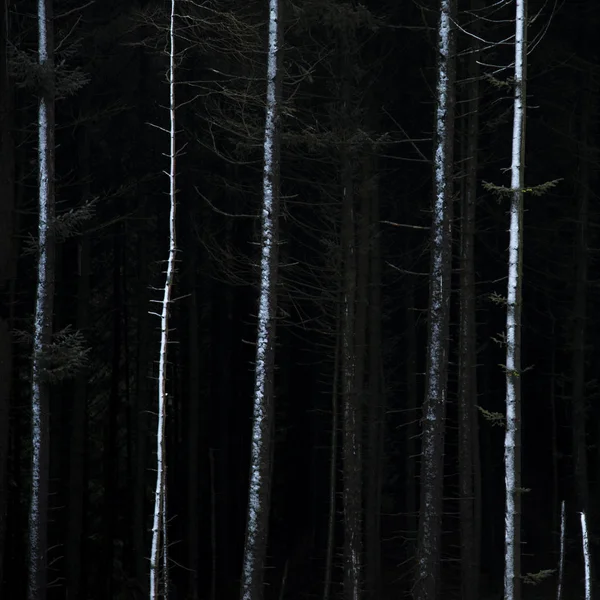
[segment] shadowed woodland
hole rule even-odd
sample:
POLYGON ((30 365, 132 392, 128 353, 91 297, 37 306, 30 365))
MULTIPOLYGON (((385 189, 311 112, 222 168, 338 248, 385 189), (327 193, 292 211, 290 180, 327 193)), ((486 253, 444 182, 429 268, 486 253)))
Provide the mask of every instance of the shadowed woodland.
MULTIPOLYGON (((279 226, 275 356, 268 526, 263 588, 251 600, 358 599, 352 592, 354 578, 364 600, 457 598, 471 600, 502 598, 505 551, 506 318, 515 60, 515 0, 451 0, 449 135, 450 160, 442 178, 447 190, 447 312, 439 428, 441 472, 428 472, 421 450, 432 364, 427 351, 432 338, 435 207, 440 96, 440 1, 280 0, 278 190, 279 226), (441 515, 434 587, 420 588, 416 556, 422 557, 419 524, 430 479, 440 480, 441 515)), ((31 0, 0 1, 0 599, 118 600, 147 598, 155 484, 160 310, 169 246, 169 2, 39 0, 51 9, 54 192, 51 341, 43 358, 49 394, 45 536, 46 585, 33 599, 28 593, 32 467, 32 369, 39 251, 38 102, 49 90, 49 71, 38 64, 38 5, 31 0)), ((174 18, 177 164, 177 258, 170 317, 165 422, 169 599, 239 599, 247 522, 260 278, 269 4, 266 0, 176 0, 174 18)), ((521 591, 509 600, 557 597, 562 502, 566 504, 564 598, 584 598, 584 569, 579 512, 588 515, 592 581, 600 565, 600 315, 598 142, 600 6, 596 0, 528 0, 526 116, 520 366, 515 372, 521 395, 519 478, 521 591)))

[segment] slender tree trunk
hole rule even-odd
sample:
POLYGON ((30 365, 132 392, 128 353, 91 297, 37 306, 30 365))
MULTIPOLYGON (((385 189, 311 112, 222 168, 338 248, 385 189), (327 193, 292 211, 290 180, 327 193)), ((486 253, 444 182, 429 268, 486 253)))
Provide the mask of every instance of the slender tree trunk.
POLYGON ((405 429, 405 461, 406 475, 405 498, 405 510, 406 514, 405 525, 408 541, 408 556, 413 556, 418 528, 417 483, 418 478, 417 467, 418 412, 417 369, 417 319, 415 319, 415 309, 414 276, 408 275, 407 280, 405 298, 406 371, 407 388, 406 393, 406 421, 403 425, 405 429))
MULTIPOLYGON (((133 493, 134 500, 133 525, 133 543, 135 579, 140 588, 147 591, 147 555, 146 532, 148 528, 146 511, 148 507, 147 497, 148 439, 149 374, 150 355, 149 322, 148 261, 147 243, 148 233, 145 226, 141 227, 138 244, 139 283, 137 293, 137 317, 138 321, 137 348, 135 415, 136 425, 135 463, 133 493)), ((147 198, 142 197, 138 208, 141 220, 143 224, 147 217, 147 198)))
POLYGON ((435 154, 434 166, 435 174, 435 195, 433 211, 428 338, 426 376, 426 391, 422 417, 422 436, 420 514, 417 547, 417 574, 413 593, 415 600, 435 600, 439 593, 443 486, 443 463, 447 384, 451 257, 452 249, 451 229, 452 213, 452 195, 455 63, 453 38, 454 0, 441 0, 438 39, 438 69, 435 154))
MULTIPOLYGON (((67 583, 67 596, 69 600, 81 597, 82 574, 81 569, 82 562, 84 516, 83 511, 85 490, 84 471, 85 440, 87 408, 87 382, 89 374, 85 369, 76 374, 74 400, 71 415, 71 437, 69 451, 69 475, 66 554, 67 583)), ((91 259, 90 254, 90 235, 83 231, 79 244, 77 293, 77 330, 86 335, 89 327, 91 259)), ((84 128, 80 142, 80 174, 82 181, 82 198, 85 203, 90 199, 90 147, 87 129, 84 128)))
POLYGON ((586 331, 588 280, 589 228, 589 200, 592 187, 591 174, 592 156, 590 142, 595 116, 594 105, 596 101, 593 68, 589 67, 584 76, 582 87, 582 100, 579 145, 579 154, 578 209, 576 227, 574 260, 575 268, 575 279, 573 305, 572 397, 572 429, 573 457, 577 506, 577 510, 587 512, 589 508, 589 494, 586 425, 586 369, 586 331))
POLYGON ((123 334, 122 327, 122 279, 123 255, 121 226, 117 225, 114 235, 113 246, 113 300, 114 306, 113 315, 111 385, 104 426, 103 463, 103 483, 104 487, 103 508, 103 552, 102 556, 103 566, 102 573, 104 589, 107 598, 112 597, 113 593, 114 573, 114 543, 119 503, 117 498, 118 492, 119 455, 117 445, 117 430, 120 408, 121 354, 121 347, 123 334))
POLYGON ((47 543, 49 464, 49 408, 50 384, 46 371, 48 349, 51 343, 54 290, 55 252, 54 226, 55 208, 54 186, 55 174, 55 113, 54 109, 55 95, 54 48, 52 0, 38 0, 38 48, 39 64, 42 74, 38 114, 39 205, 37 290, 35 306, 31 390, 32 424, 32 472, 29 523, 29 557, 28 600, 42 600, 46 597, 47 577, 47 543))
MULTIPOLYGON (((199 558, 199 537, 200 522, 199 515, 200 497, 199 488, 200 484, 199 449, 200 425, 200 374, 201 366, 200 362, 199 341, 198 294, 196 277, 197 255, 195 241, 190 241, 189 290, 191 294, 188 307, 189 315, 188 319, 189 329, 189 392, 188 435, 188 515, 189 523, 188 538, 189 542, 188 555, 190 570, 190 592, 192 600, 197 600, 199 592, 200 563, 199 558)), ((211 449, 211 465, 214 460, 211 449)))
MULTIPOLYGON (((458 398, 459 424, 459 483, 460 503, 462 594, 463 600, 479 600, 479 590, 478 523, 476 519, 475 454, 479 452, 476 408, 477 402, 476 349, 475 279, 474 246, 475 218, 477 197, 479 94, 479 40, 475 38, 476 45, 469 56, 466 114, 465 168, 466 172, 464 191, 461 202, 460 277, 459 369, 458 398)), ((477 2, 472 1, 472 9, 478 9, 477 2)))
POLYGON ((361 398, 356 387, 356 341, 357 266, 354 201, 355 197, 351 133, 356 127, 352 117, 352 84, 351 49, 347 31, 341 31, 342 98, 341 117, 342 124, 340 161, 342 194, 342 217, 340 237, 343 262, 341 331, 341 393, 343 409, 343 495, 344 517, 344 600, 357 600, 361 597, 363 548, 362 515, 362 415, 361 398))
POLYGON ((170 202, 169 219, 169 249, 160 318, 160 340, 158 390, 158 418, 156 438, 157 443, 156 484, 155 488, 151 554, 150 559, 150 600, 167 599, 169 595, 167 516, 167 489, 166 436, 168 395, 167 388, 168 348, 169 340, 169 322, 176 264, 176 136, 175 71, 175 0, 171 0, 169 35, 170 40, 168 81, 169 87, 169 198, 170 202))
POLYGON ((515 87, 512 151, 510 223, 506 332, 506 408, 505 463, 506 504, 505 511, 505 559, 504 588, 505 600, 520 600, 521 594, 521 369, 521 334, 523 250, 522 239, 525 133, 526 104, 527 16, 527 0, 516 0, 515 63, 514 83, 515 87))
POLYGON ((275 336, 276 330, 280 193, 279 184, 280 143, 281 137, 280 102, 282 82, 281 62, 282 58, 282 29, 279 0, 269 0, 269 25, 266 115, 264 143, 263 198, 261 221, 262 231, 260 273, 260 290, 256 355, 254 402, 250 470, 249 496, 241 591, 241 600, 261 600, 263 596, 263 582, 267 548, 273 451, 275 352, 275 336))
MULTIPOLYGON (((13 89, 10 84, 8 70, 8 40, 5 36, 7 31, 8 1, 4 0, 0 5, 0 155, 2 159, 0 163, 0 306, 9 307, 11 283, 15 276, 13 247, 14 241, 13 219, 14 215, 14 184, 15 180, 14 147, 12 127, 13 101, 13 89)), ((8 466, 10 402, 12 370, 12 342, 10 332, 10 309, 0 309, 0 596, 4 596, 2 591, 7 526, 6 521, 8 488, 7 470, 8 466)))
MULTIPOLYGON (((330 600, 333 578, 333 570, 335 551, 335 539, 337 482, 338 429, 339 425, 338 412, 339 378, 341 362, 340 358, 341 350, 341 337, 338 330, 336 334, 331 404, 331 431, 329 477, 329 504, 326 558, 324 582, 323 600, 330 600)), ((341 322, 338 316, 337 323, 341 322)))
POLYGON ((366 478, 366 571, 367 589, 372 600, 378 600, 382 595, 381 508, 385 415, 383 381, 381 313, 382 309, 381 292, 381 257, 379 231, 379 197, 374 169, 374 157, 369 157, 368 186, 365 192, 370 198, 371 241, 370 246, 370 281, 368 306, 369 314, 369 394, 368 417, 368 452, 366 478))

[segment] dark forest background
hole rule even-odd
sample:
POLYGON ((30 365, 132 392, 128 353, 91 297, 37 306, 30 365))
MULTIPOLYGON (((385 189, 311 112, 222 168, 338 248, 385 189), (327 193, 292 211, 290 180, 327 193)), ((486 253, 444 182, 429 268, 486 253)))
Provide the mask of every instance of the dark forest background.
MULTIPOLYGON (((434 2, 286 0, 281 175, 282 200, 274 469, 266 598, 322 596, 329 503, 331 430, 338 389, 340 215, 343 179, 337 153, 340 131, 351 132, 357 256, 357 356, 361 371, 365 440, 382 451, 365 457, 366 535, 381 550, 363 557, 383 599, 410 595, 418 505, 419 422, 424 380, 427 318, 437 11, 434 2), (340 110, 344 69, 351 64, 351 123, 340 110)), ((57 370, 51 398, 51 458, 48 598, 121 599, 145 596, 154 482, 156 387, 159 333, 152 301, 159 300, 168 248, 168 135, 168 112, 166 8, 161 3, 106 0, 88 3, 54 2, 58 97, 56 119, 56 195, 61 227, 57 255, 54 332, 81 332, 82 348, 57 345, 57 370)), ((178 2, 178 261, 170 349, 167 451, 173 598, 237 598, 246 518, 258 280, 267 2, 220 0, 203 3, 178 2)), ((524 227, 523 388, 523 573, 557 568, 560 501, 567 502, 567 584, 574 599, 581 594, 583 577, 576 490, 586 485, 593 555, 600 557, 600 457, 598 269, 598 34, 600 6, 596 0, 530 1, 526 181, 531 187, 560 179, 542 195, 526 194, 524 227), (586 467, 576 486, 573 455, 583 447, 586 467)), ((481 597, 501 592, 504 549, 503 413, 505 388, 503 343, 507 265, 507 201, 483 184, 509 185, 512 111, 511 73, 514 8, 512 2, 460 1, 458 22, 465 31, 477 30, 484 43, 458 30, 455 147, 454 285, 445 459, 443 598, 461 597, 457 383, 461 216, 470 86, 478 82, 477 191, 474 253, 478 429, 474 468, 481 535, 481 597), (481 54, 479 73, 474 78, 469 57, 476 44, 481 54)), ((0 18, 0 598, 25 598, 30 457, 30 339, 36 280, 37 177, 36 84, 31 66, 37 47, 36 5, 30 0, 2 0, 0 18)), ((553 578, 524 590, 527 595, 554 594, 553 578)), ((340 502, 336 545, 344 540, 340 502)), ((334 593, 340 592, 340 568, 334 573, 334 593)))

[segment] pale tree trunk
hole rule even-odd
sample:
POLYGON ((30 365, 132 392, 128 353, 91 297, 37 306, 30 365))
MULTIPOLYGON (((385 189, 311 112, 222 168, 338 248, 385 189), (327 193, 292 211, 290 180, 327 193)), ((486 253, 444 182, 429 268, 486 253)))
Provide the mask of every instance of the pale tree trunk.
POLYGON ((505 491, 506 495, 505 518, 505 556, 504 589, 505 600, 520 600, 521 594, 521 403, 521 324, 522 302, 522 265, 523 259, 522 236, 526 99, 526 74, 527 44, 526 37, 527 19, 526 0, 516 0, 515 40, 514 111, 512 149, 510 223, 506 333, 506 421, 505 444, 505 491))
POLYGON ((29 520, 29 555, 28 600, 41 600, 46 597, 47 577, 47 544, 49 457, 49 405, 50 385, 46 371, 48 349, 51 343, 54 293, 55 245, 54 235, 55 201, 54 193, 55 187, 55 130, 55 115, 54 111, 55 93, 52 0, 38 0, 38 19, 39 67, 43 74, 40 93, 38 115, 39 208, 37 289, 35 306, 31 389, 32 423, 32 472, 29 520))
POLYGON ((582 511, 580 514, 580 518, 582 534, 582 545, 584 564, 584 571, 585 575, 584 580, 585 600, 592 600, 592 586, 591 563, 591 559, 588 529, 586 513, 582 511))
POLYGON ((454 0, 441 0, 437 50, 438 62, 435 154, 434 159, 434 187, 435 191, 431 239, 431 265, 425 400, 423 404, 422 421, 421 483, 419 525, 416 556, 417 564, 416 580, 413 591, 414 600, 434 600, 439 592, 443 498, 443 462, 447 385, 451 255, 452 251, 451 226, 452 214, 455 56, 453 46, 453 21, 455 10, 454 0))
MULTIPOLYGON (((3 36, 0 42, 0 155, 2 159, 0 163, 0 306, 9 307, 11 283, 15 276, 13 263, 14 215, 14 146, 12 129, 13 97, 13 89, 10 84, 8 70, 8 39, 3 36)), ((3 568, 6 548, 7 482, 7 474, 9 443, 10 387, 12 368, 12 344, 10 332, 10 310, 0 310, 0 596, 2 596, 3 568)), ((7 32, 8 4, 6 0, 0 4, 0 32, 7 32)))
POLYGON ((281 126, 280 117, 282 30, 279 0, 269 0, 269 25, 266 114, 264 144, 263 199, 261 218, 262 233, 260 271, 260 290, 256 350, 255 382, 248 509, 242 575, 241 600, 261 600, 263 596, 263 584, 268 538, 273 445, 275 353, 279 228, 279 171, 281 126))
MULTIPOLYGON (((475 291, 474 238, 477 194, 479 83, 479 40, 476 36, 469 58, 466 111, 465 154, 465 177, 463 193, 461 199, 460 270, 459 363, 458 402, 459 424, 459 444, 458 448, 461 544, 461 580, 463 600, 478 600, 479 568, 479 526, 476 507, 476 458, 479 452, 477 422, 476 332, 475 291)), ((476 0, 471 4, 474 11, 478 8, 476 0)))
POLYGON ((169 89, 169 142, 169 198, 170 202, 169 221, 169 249, 160 318, 161 326, 158 385, 158 404, 156 481, 152 533, 152 541, 150 561, 150 600, 156 600, 160 597, 165 599, 169 596, 167 517, 167 474, 166 451, 167 389, 167 378, 169 331, 169 320, 176 265, 176 132, 175 87, 175 0, 171 0, 169 35, 170 42, 168 79, 169 89))

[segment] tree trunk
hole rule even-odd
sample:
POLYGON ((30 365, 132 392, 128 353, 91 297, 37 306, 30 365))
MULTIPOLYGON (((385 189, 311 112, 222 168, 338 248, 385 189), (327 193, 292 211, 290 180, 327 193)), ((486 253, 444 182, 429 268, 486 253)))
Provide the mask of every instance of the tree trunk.
POLYGON ((49 347, 51 343, 54 292, 55 250, 54 226, 55 208, 55 112, 54 108, 55 96, 54 48, 52 0, 41 0, 38 4, 38 47, 39 65, 44 75, 41 83, 38 120, 39 201, 38 253, 38 264, 33 343, 33 358, 31 386, 32 428, 32 462, 31 497, 29 519, 29 557, 28 600, 42 600, 46 597, 47 577, 47 538, 49 470, 49 414, 50 384, 46 369, 49 347))
MULTIPOLYGON (((465 153, 464 157, 466 174, 461 202, 460 269, 459 364, 458 398, 459 440, 459 487, 460 503, 462 594, 463 600, 479 600, 479 588, 478 523, 476 519, 475 457, 478 452, 477 411, 476 342, 474 236, 477 195, 479 104, 479 41, 476 37, 469 56, 466 112, 465 153)), ((471 2, 473 11, 478 8, 477 0, 471 2)))
POLYGON ((426 378, 426 391, 422 417, 422 436, 420 512, 417 548, 417 574, 413 593, 415 600, 435 600, 439 593, 443 486, 443 463, 447 384, 451 258, 452 250, 451 228, 452 214, 452 196, 455 62, 453 38, 454 0, 441 0, 438 36, 438 69, 435 156, 434 164, 435 176, 435 194, 432 226, 430 292, 426 378))
POLYGON ((504 584, 505 600, 520 600, 521 594, 521 389, 521 332, 523 252, 522 238, 524 170, 527 42, 527 19, 526 0, 516 0, 515 61, 514 83, 515 87, 512 150, 510 224, 506 333, 506 409, 505 464, 506 501, 505 514, 505 561, 504 584))
POLYGON ((403 424, 405 431, 405 465, 406 473, 405 496, 406 530, 409 541, 407 556, 414 556, 418 526, 417 489, 418 474, 417 472, 418 404, 417 377, 417 320, 415 316, 415 287, 414 276, 408 274, 405 295, 406 374, 407 387, 406 392, 406 420, 403 424))
POLYGON ((169 96, 169 189, 169 234, 168 257, 160 317, 160 338, 158 388, 158 413, 156 439, 157 448, 156 469, 156 478, 150 562, 150 600, 166 599, 169 595, 168 542, 167 471, 166 453, 167 439, 167 413, 168 401, 167 378, 171 303, 175 276, 177 244, 176 235, 176 115, 175 90, 175 0, 171 0, 169 35, 169 67, 168 74, 169 96))
MULTIPOLYGON (((188 526, 188 556, 190 571, 190 596, 192 600, 197 600, 199 592, 200 562, 199 557, 199 539, 200 521, 199 516, 200 498, 199 487, 200 483, 199 450, 200 422, 200 369, 199 332, 197 276, 196 272, 197 264, 197 245, 190 234, 190 243, 188 273, 188 284, 190 296, 188 307, 189 338, 188 342, 189 360, 189 393, 188 432, 188 526)), ((211 466, 214 460, 211 453, 211 466)))
MULTIPOLYGON (((333 581, 333 570, 335 551, 335 531, 337 508, 336 498, 337 494, 337 466, 338 444, 338 431, 339 425, 338 412, 339 378, 341 363, 341 339, 340 332, 336 330, 335 352, 334 356, 331 404, 331 431, 329 477, 329 503, 326 557, 324 583, 323 600, 329 600, 331 595, 331 589, 333 581)), ((340 323, 339 316, 336 321, 340 323)))
POLYGON ((382 308, 381 293, 381 260, 379 222, 379 196, 374 165, 375 159, 371 155, 367 171, 366 188, 363 193, 370 197, 370 279, 368 309, 369 327, 369 383, 367 436, 368 455, 366 463, 366 572, 367 590, 373 600, 381 599, 382 589, 381 581, 382 571, 381 538, 381 506, 385 418, 383 379, 381 315, 382 308))
MULTIPOLYGON (((83 542, 84 515, 83 510, 86 491, 84 476, 85 439, 87 410, 87 384, 89 372, 81 369, 76 376, 70 428, 69 468, 66 562, 67 576, 67 596, 70 600, 81 598, 83 542)), ((90 234, 83 231, 79 244, 78 278, 77 287, 77 307, 76 328, 86 336, 89 328, 91 259, 90 254, 90 234)), ((87 129, 85 127, 81 135, 80 146, 80 175, 82 183, 82 198, 85 203, 90 199, 90 146, 87 129)))
POLYGON ((275 371, 275 337, 276 331, 280 194, 279 172, 281 131, 280 104, 282 81, 282 26, 279 0, 269 0, 269 24, 266 115, 264 143, 263 196, 261 221, 262 229, 260 273, 260 291, 256 351, 254 402, 250 470, 249 496, 241 591, 241 600, 261 600, 263 596, 263 582, 267 548, 273 454, 275 371))
POLYGON ((117 226, 114 234, 113 249, 113 296, 114 310, 113 315, 111 380, 108 404, 104 422, 103 475, 104 494, 103 503, 103 566, 102 573, 104 589, 107 598, 113 597, 114 563, 114 554, 117 514, 119 510, 118 493, 118 467, 119 457, 117 445, 117 428, 120 405, 121 355, 121 344, 123 335, 122 326, 122 275, 123 255, 121 226, 117 226))
POLYGON ((11 283, 15 276, 13 243, 14 239, 13 221, 14 217, 14 187, 15 177, 13 128, 13 89, 10 84, 8 70, 8 40, 5 36, 9 26, 6 20, 8 12, 8 2, 4 0, 0 5, 0 155, 2 159, 0 163, 0 308, 0 318, 0 596, 4 596, 2 588, 4 569, 4 559, 6 547, 8 479, 7 475, 9 444, 9 429, 12 364, 12 343, 10 329, 10 317, 11 283))

